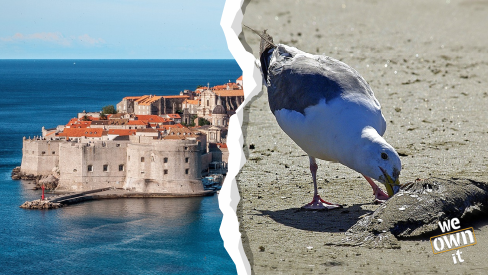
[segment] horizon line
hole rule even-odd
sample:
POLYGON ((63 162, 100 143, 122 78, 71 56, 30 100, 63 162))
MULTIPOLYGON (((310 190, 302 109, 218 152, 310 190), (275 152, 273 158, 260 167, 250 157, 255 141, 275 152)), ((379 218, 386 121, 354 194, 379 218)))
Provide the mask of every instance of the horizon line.
POLYGON ((233 58, 0 58, 0 60, 232 60, 236 60, 233 58))

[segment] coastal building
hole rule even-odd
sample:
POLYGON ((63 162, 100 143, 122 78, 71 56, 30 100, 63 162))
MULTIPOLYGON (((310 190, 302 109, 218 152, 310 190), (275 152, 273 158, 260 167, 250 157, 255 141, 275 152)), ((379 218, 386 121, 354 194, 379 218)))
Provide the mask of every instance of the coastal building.
POLYGON ((236 84, 238 84, 242 89, 243 85, 243 77, 241 76, 236 80, 236 84))
POLYGON ((99 118, 100 116, 100 112, 87 112, 84 109, 84 111, 80 113, 79 112, 77 117, 78 119, 89 118, 99 118))
POLYGON ((162 112, 159 114, 174 114, 178 112, 182 112, 182 105, 184 101, 190 98, 187 94, 182 96, 178 95, 174 95, 172 96, 163 96, 162 103, 162 112))
POLYGON ((201 171, 205 170, 212 158, 210 153, 206 153, 200 140, 194 135, 182 136, 178 138, 158 138, 153 131, 152 135, 140 135, 136 132, 127 136, 115 135, 117 130, 113 130, 110 134, 116 136, 108 140, 97 140, 89 138, 48 140, 35 138, 35 139, 23 139, 23 153, 21 173, 46 176, 54 173, 58 174, 59 180, 57 190, 68 191, 84 191, 106 187, 122 188, 141 192, 190 194, 203 191, 203 186, 201 182, 201 171), (201 166, 206 158, 206 166, 201 166))
POLYGON ((182 106, 183 110, 187 109, 189 114, 196 115, 198 110, 199 104, 200 106, 200 101, 198 100, 193 100, 187 99, 183 101, 182 106))
POLYGON ((211 121, 212 125, 225 127, 228 126, 228 122, 229 116, 227 112, 223 106, 222 103, 220 96, 219 96, 217 101, 217 105, 215 107, 212 112, 211 121))
POLYGON ((223 90, 204 90, 200 95, 200 104, 197 111, 197 116, 206 118, 207 120, 211 119, 212 112, 217 105, 217 101, 220 96, 221 104, 224 108, 225 112, 231 115, 235 112, 240 105, 244 102, 244 94, 243 90, 229 90, 225 89, 223 90))
POLYGON ((33 177, 52 175, 59 180, 57 190, 70 191, 84 191, 108 187, 122 188, 141 192, 187 194, 204 191, 201 179, 202 175, 211 171, 225 171, 228 159, 228 151, 225 145, 229 118, 243 102, 242 76, 234 84, 230 82, 222 85, 200 87, 193 91, 186 90, 177 95, 162 96, 150 95, 125 97, 117 105, 117 114, 100 117, 99 113, 80 112, 77 118, 73 118, 65 125, 60 125, 54 129, 42 129, 42 137, 24 138, 22 163, 20 172, 33 177), (200 118, 208 120, 210 125, 197 125, 200 118), (197 127, 188 128, 189 124, 197 127))
POLYGON ((131 114, 135 113, 134 105, 136 100, 140 99, 142 97, 138 96, 131 96, 127 97, 124 97, 123 100, 116 105, 116 109, 118 113, 127 113, 131 114))

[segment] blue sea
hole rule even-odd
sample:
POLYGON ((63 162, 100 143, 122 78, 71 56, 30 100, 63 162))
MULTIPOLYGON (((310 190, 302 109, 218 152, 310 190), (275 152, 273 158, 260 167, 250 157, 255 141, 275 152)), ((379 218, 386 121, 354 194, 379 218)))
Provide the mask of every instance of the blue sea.
POLYGON ((0 60, 0 274, 236 274, 235 266, 225 249, 219 231, 222 215, 218 207, 218 197, 163 199, 125 199, 93 201, 54 210, 26 210, 18 207, 25 201, 41 198, 40 191, 32 190, 33 185, 25 181, 15 181, 10 179, 11 170, 22 163, 22 137, 41 135, 41 127, 52 128, 60 124, 65 124, 80 111, 100 111, 103 106, 116 104, 125 96, 148 95, 172 95, 186 89, 194 90, 198 85, 217 85, 235 81, 242 73, 235 60, 0 60))

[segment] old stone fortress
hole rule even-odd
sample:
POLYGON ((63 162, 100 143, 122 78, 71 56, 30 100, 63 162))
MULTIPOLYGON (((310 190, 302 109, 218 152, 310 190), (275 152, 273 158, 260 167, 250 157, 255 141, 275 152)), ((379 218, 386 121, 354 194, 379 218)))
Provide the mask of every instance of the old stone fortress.
POLYGON ((229 118, 244 100, 241 75, 235 82, 211 87, 198 87, 195 91, 185 90, 178 95, 164 96, 149 95, 125 97, 116 107, 118 113, 110 115, 83 112, 65 124, 53 129, 42 128, 42 136, 23 139, 23 154, 20 174, 32 178, 55 178, 58 191, 84 191, 107 187, 121 188, 138 192, 157 193, 189 194, 203 191, 202 176, 212 172, 225 173, 228 160, 228 151, 225 143, 229 118))

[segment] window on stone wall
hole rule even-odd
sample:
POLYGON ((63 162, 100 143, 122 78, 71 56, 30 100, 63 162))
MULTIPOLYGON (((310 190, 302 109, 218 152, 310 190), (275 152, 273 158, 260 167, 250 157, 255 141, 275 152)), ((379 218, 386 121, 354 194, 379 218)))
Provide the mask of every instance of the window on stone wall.
POLYGON ((43 156, 46 152, 44 151, 42 151, 43 156))
POLYGON ((55 151, 52 151, 53 156, 55 153, 55 151))
POLYGON ((119 166, 119 171, 124 171, 124 165, 122 164, 120 165, 119 166))
POLYGON ((166 175, 168 174, 168 170, 165 170, 163 171, 165 176, 166 175))
POLYGON ((185 174, 189 174, 189 169, 185 169, 185 174))
POLYGON ((154 162, 155 161, 155 157, 153 156, 151 156, 151 161, 154 162))
POLYGON ((103 165, 103 172, 107 172, 108 170, 108 165, 103 165))
POLYGON ((143 157, 141 157, 141 162, 144 162, 145 160, 145 158, 143 157))
POLYGON ((185 163, 189 163, 189 158, 187 156, 185 159, 185 163))
POLYGON ((88 165, 88 172, 93 172, 93 166, 92 165, 88 165))
POLYGON ((167 163, 168 162, 168 158, 164 158, 163 162, 164 160, 164 163, 167 163))

